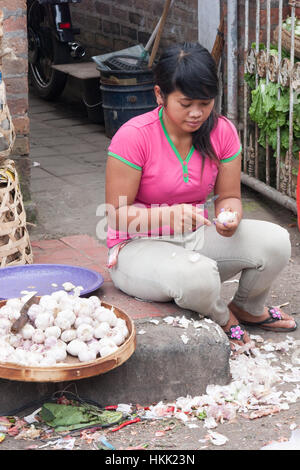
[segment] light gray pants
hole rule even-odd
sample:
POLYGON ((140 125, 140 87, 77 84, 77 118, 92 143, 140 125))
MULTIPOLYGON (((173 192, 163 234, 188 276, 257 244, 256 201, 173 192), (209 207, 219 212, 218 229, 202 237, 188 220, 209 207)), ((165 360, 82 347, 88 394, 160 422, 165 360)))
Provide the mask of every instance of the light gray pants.
POLYGON ((234 236, 226 238, 218 234, 214 225, 202 227, 195 232, 182 236, 133 239, 120 250, 116 266, 110 269, 110 275, 115 286, 128 295, 151 301, 166 302, 174 300, 179 307, 197 312, 210 318, 222 326, 228 322, 229 314, 227 303, 220 297, 221 283, 241 272, 239 285, 232 302, 255 317, 261 315, 272 283, 288 262, 291 255, 291 246, 287 230, 273 223, 257 220, 242 219, 234 236))

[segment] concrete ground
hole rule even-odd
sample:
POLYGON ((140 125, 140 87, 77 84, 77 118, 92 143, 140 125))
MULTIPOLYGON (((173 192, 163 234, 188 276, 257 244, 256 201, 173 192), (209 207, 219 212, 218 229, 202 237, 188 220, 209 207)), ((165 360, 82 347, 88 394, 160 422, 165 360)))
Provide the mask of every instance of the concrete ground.
MULTIPOLYGON (((125 295, 114 287, 105 266, 107 250, 103 239, 97 237, 97 228, 102 219, 101 211, 105 196, 105 169, 107 149, 109 142, 103 126, 89 122, 82 106, 62 99, 55 103, 47 103, 31 94, 30 101, 32 177, 31 184, 32 198, 37 207, 38 215, 36 226, 29 227, 34 254, 34 263, 54 263, 84 266, 100 272, 105 281, 96 294, 106 302, 116 305, 128 313, 136 324, 137 336, 137 348, 133 356, 123 365, 111 372, 94 378, 77 381, 78 393, 99 401, 103 404, 128 403, 148 404, 162 400, 173 400, 180 396, 203 394, 207 385, 212 383, 221 385, 230 382, 229 357, 229 344, 224 334, 217 341, 212 330, 194 339, 185 350, 178 336, 183 332, 162 323, 158 329, 149 323, 149 319, 161 319, 168 315, 189 317, 192 313, 179 309, 173 302, 164 304, 143 302, 125 295), (139 336, 141 328, 147 332, 139 336)), ((290 262, 273 285, 268 303, 274 305, 287 303, 285 311, 296 314, 300 319, 299 296, 300 250, 300 236, 294 214, 243 186, 244 218, 267 220, 281 225, 289 231, 292 244, 292 256, 290 262)), ((12 408, 12 401, 4 398, 14 393, 13 407, 30 402, 32 396, 39 396, 62 388, 68 384, 24 384, 2 380, 1 388, 6 392, 0 401, 2 415, 12 408)), ((265 430, 262 417, 258 426, 251 427, 252 423, 243 424, 239 422, 231 428, 232 440, 222 448, 232 449, 245 448, 259 448, 261 441, 272 435, 270 429, 264 438, 256 434, 265 430), (251 436, 249 445, 245 436, 251 436)), ((200 447, 193 431, 176 441, 183 430, 179 427, 179 436, 175 432, 173 441, 165 444, 158 440, 153 448, 164 448, 191 449, 200 447)), ((229 301, 237 287, 235 283, 223 284, 223 297, 229 301)), ((274 333, 264 332, 253 327, 251 333, 260 335, 267 341, 274 337, 274 333)), ((124 438, 135 441, 129 431, 124 431, 124 438)), ((290 334, 296 339, 300 339, 299 329, 290 334)), ((294 413, 300 426, 299 412, 295 409, 294 413)), ((15 444, 7 442, 8 449, 15 444)), ((145 436, 149 430, 143 429, 145 436)))

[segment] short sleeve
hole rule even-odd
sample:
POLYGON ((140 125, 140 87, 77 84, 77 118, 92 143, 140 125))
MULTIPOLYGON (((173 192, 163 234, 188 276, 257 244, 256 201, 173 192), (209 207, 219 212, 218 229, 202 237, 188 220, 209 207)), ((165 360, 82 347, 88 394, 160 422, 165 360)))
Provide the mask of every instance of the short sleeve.
POLYGON ((113 137, 110 144, 108 148, 108 155, 113 157, 134 168, 141 171, 145 162, 145 150, 144 139, 140 129, 134 126, 125 124, 119 129, 113 137))
POLYGON ((218 123, 216 127, 213 131, 211 137, 211 141, 219 159, 223 163, 225 163, 235 159, 241 152, 242 148, 241 144, 236 128, 233 123, 223 116, 219 118, 218 123))

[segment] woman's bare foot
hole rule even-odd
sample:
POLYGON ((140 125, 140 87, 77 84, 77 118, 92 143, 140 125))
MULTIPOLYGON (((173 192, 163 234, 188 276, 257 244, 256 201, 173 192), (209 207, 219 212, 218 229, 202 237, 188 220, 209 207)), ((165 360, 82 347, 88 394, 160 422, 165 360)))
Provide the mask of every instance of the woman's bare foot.
POLYGON ((232 351, 240 350, 240 346, 242 348, 241 352, 245 352, 248 351, 255 346, 253 341, 250 338, 247 332, 244 328, 239 325, 239 321, 230 309, 230 316, 228 321, 226 325, 222 326, 223 331, 226 333, 229 338, 230 346, 232 351))
POLYGON ((268 311, 268 307, 264 307, 264 313, 259 316, 254 316, 245 311, 238 307, 232 302, 227 306, 233 312, 236 317, 241 323, 245 322, 246 325, 252 324, 255 326, 260 327, 264 329, 276 331, 290 331, 296 328, 297 325, 295 321, 292 317, 281 310, 277 308, 274 308, 275 312, 274 320, 272 323, 268 323, 261 325, 257 324, 266 320, 271 319, 270 314, 268 311), (276 320, 276 313, 278 317, 278 320, 276 320))

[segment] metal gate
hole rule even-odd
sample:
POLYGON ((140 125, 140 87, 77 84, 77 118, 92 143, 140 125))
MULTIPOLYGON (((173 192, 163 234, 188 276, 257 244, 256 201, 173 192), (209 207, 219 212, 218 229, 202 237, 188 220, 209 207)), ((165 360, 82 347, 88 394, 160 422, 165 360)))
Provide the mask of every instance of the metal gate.
POLYGON ((266 43, 260 43, 261 0, 252 0, 251 5, 255 4, 256 8, 255 29, 255 42, 250 45, 249 36, 249 0, 245 0, 244 68, 243 115, 239 126, 242 130, 243 154, 243 167, 242 182, 265 194, 296 213, 296 184, 299 161, 300 141, 300 61, 300 34, 298 38, 300 22, 296 16, 296 8, 300 6, 300 1, 289 1, 290 15, 287 20, 283 18, 283 0, 278 0, 278 25, 271 24, 271 0, 266 0, 266 43))

